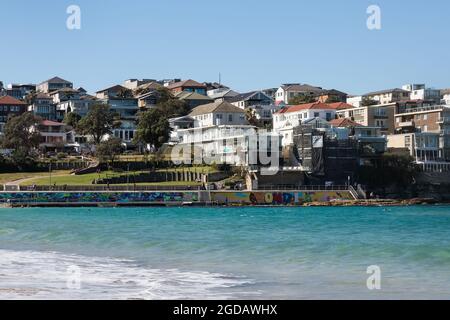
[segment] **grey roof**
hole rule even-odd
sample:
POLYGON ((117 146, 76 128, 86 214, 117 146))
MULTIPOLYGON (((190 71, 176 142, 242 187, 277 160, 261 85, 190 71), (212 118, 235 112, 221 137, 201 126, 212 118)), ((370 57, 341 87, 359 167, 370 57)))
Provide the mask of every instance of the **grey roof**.
POLYGON ((130 90, 128 89, 127 88, 120 85, 115 85, 110 87, 109 87, 105 89, 95 92, 97 93, 101 93, 107 91, 118 91, 123 89, 124 90, 130 90))
POLYGON ((348 94, 344 92, 334 89, 329 89, 331 90, 324 90, 326 91, 325 94, 331 94, 340 95, 344 95, 348 96, 348 94))
POLYGON ((214 89, 216 90, 212 90, 208 91, 208 95, 211 99, 215 99, 227 97, 233 97, 239 95, 239 93, 231 89, 214 89))
POLYGON ((395 89, 388 89, 379 91, 371 92, 364 95, 366 96, 377 95, 390 93, 399 92, 408 92, 409 94, 409 91, 398 88, 393 88, 395 89))
POLYGON ((72 82, 65 80, 59 77, 54 77, 52 78, 42 82, 41 84, 46 83, 61 83, 72 84, 72 82))
POLYGON ((261 91, 251 91, 253 92, 242 93, 227 100, 230 102, 234 102, 250 100, 253 96, 257 94, 261 94, 265 96, 269 99, 271 100, 273 99, 261 91))
POLYGON ((202 100, 213 101, 213 99, 207 96, 199 94, 200 93, 194 92, 189 92, 183 91, 178 93, 174 96, 182 100, 202 100))
POLYGON ((285 90, 289 90, 301 92, 310 92, 319 93, 325 91, 325 90, 320 87, 310 86, 312 85, 306 84, 283 84, 282 87, 285 90))
POLYGON ((212 103, 211 103, 199 106, 193 109, 189 116, 195 116, 212 113, 215 112, 238 113, 244 113, 246 112, 242 109, 237 107, 228 102, 224 101, 220 101, 212 103))
POLYGON ((52 95, 63 92, 74 93, 78 93, 79 91, 75 89, 71 88, 66 88, 68 87, 60 89, 50 92, 49 94, 52 95))

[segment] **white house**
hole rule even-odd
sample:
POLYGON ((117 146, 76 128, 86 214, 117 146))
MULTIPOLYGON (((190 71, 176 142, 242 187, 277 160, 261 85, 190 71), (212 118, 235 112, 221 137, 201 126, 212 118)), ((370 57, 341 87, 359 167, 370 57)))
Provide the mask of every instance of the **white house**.
POLYGON ((349 96, 347 99, 347 104, 351 105, 356 108, 358 108, 362 106, 363 96, 349 96))
POLYGON ((295 84, 284 84, 276 91, 275 96, 275 102, 283 102, 288 104, 291 99, 298 96, 306 96, 313 97, 323 93, 326 91, 319 87, 312 86, 307 84, 295 84))
MULTIPOLYGON (((171 136, 175 150, 183 150, 182 154, 187 154, 189 159, 193 153, 196 159, 200 159, 203 163, 210 164, 214 163, 218 164, 225 163, 237 166, 257 165, 259 163, 252 160, 254 154, 258 160, 257 149, 264 151, 272 150, 272 146, 276 152, 268 153, 273 162, 278 161, 279 153, 278 147, 280 140, 279 134, 265 131, 258 132, 257 128, 248 124, 246 119, 244 110, 224 101, 218 101, 216 102, 196 107, 188 116, 169 120, 174 131, 171 136), (264 142, 260 142, 261 138, 264 142)), ((178 152, 174 158, 179 156, 178 152)))
POLYGON ((194 155, 193 163, 200 164, 228 164, 236 166, 251 166, 266 165, 270 167, 278 167, 279 163, 280 149, 280 137, 278 133, 263 131, 258 131, 256 127, 248 125, 217 125, 217 126, 183 129, 177 131, 179 142, 174 148, 174 152, 172 159, 186 159, 186 154, 189 159, 194 155), (270 158, 270 163, 261 163, 261 154, 265 157, 270 158))
POLYGON ((227 102, 223 101, 216 101, 216 102, 203 105, 197 107, 193 109, 189 116, 195 120, 195 127, 206 127, 218 125, 247 125, 248 123, 245 117, 245 111, 227 102))
POLYGON ((410 99, 413 100, 431 100, 437 103, 439 103, 440 99, 440 90, 430 88, 426 88, 425 84, 409 84, 402 86, 402 89, 410 92, 410 99))
POLYGON ((336 109, 328 104, 317 102, 316 103, 312 103, 286 107, 277 112, 273 116, 273 127, 274 131, 281 133, 283 137, 282 144, 284 147, 293 143, 293 129, 308 120, 318 118, 328 121, 335 119, 336 115, 336 109))

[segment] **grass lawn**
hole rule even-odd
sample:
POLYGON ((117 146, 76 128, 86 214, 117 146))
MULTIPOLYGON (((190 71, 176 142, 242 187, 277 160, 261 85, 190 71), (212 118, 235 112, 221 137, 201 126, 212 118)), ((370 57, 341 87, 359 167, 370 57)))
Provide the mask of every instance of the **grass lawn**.
MULTIPOLYGON (((6 184, 6 183, 24 179, 32 178, 45 177, 49 175, 49 174, 48 170, 47 172, 29 172, 7 173, 0 173, 0 184, 6 184)), ((71 172, 64 170, 66 171, 55 171, 52 173, 53 175, 60 174, 68 174, 71 172)))
MULTIPOLYGON (((104 178, 118 176, 121 174, 110 172, 103 172, 99 174, 97 173, 82 175, 73 175, 67 174, 59 176, 56 171, 52 173, 51 184, 62 185, 92 185, 93 180, 100 178, 104 178)), ((50 179, 48 174, 44 177, 38 177, 35 179, 25 181, 22 185, 50 185, 50 179)))
MULTIPOLYGON (((72 175, 68 174, 58 177, 56 173, 52 173, 51 185, 55 184, 58 185, 91 185, 94 180, 99 178, 104 178, 117 176, 126 175, 126 173, 116 173, 109 171, 107 172, 97 173, 82 175, 72 175)), ((189 186, 193 186, 200 185, 200 183, 192 182, 179 182, 175 181, 173 182, 167 182, 145 183, 139 183, 136 185, 146 185, 153 186, 151 185, 172 186, 180 186, 184 185, 189 186)), ((44 177, 38 177, 35 179, 25 181, 22 185, 28 186, 33 185, 50 185, 50 180, 48 174, 44 177)), ((133 185, 133 180, 130 176, 130 183, 129 185, 133 185)), ((118 184, 121 185, 126 185, 128 184, 118 184)))

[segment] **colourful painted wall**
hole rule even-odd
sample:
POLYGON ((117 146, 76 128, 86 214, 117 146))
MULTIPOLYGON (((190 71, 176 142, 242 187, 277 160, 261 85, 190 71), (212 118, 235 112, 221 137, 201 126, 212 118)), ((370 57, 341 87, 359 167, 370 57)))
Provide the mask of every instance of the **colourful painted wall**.
POLYGON ((64 203, 68 202, 77 203, 106 203, 110 202, 119 203, 145 202, 150 203, 168 203, 173 202, 177 203, 188 202, 194 202, 198 201, 198 192, 138 192, 134 193, 120 192, 115 193, 89 192, 71 192, 63 193, 58 192, 54 193, 38 192, 34 193, 26 192, 20 192, 18 193, 0 193, 0 203, 10 202, 17 203, 64 203))
POLYGON ((265 205, 299 205, 311 202, 327 202, 333 200, 353 200, 353 198, 348 191, 324 191, 322 192, 215 192, 211 194, 212 201, 218 202, 224 204, 242 204, 265 205))
POLYGON ((326 202, 334 200, 352 200, 353 198, 348 191, 326 191, 302 192, 298 191, 280 192, 265 192, 261 191, 249 192, 233 192, 215 191, 209 192, 205 191, 201 192, 196 192, 191 192, 83 192, 4 192, 0 192, 0 203, 17 203, 22 204, 31 203, 107 203, 147 203, 162 204, 166 203, 179 204, 186 202, 198 203, 211 201, 222 205, 233 204, 256 205, 300 205, 311 202, 326 202))

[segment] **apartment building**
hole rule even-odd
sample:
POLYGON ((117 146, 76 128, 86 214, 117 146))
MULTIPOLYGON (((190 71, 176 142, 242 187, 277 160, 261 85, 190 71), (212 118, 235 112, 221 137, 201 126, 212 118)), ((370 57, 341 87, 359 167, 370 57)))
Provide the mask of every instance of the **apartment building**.
POLYGON ((425 84, 408 84, 403 86, 402 85, 402 89, 410 92, 410 100, 420 100, 431 101, 435 103, 439 103, 441 98, 440 91, 440 90, 429 88, 427 88, 425 84))
POLYGON ((436 105, 423 103, 409 104, 405 103, 397 106, 395 117, 395 132, 399 134, 410 133, 433 133, 439 135, 439 155, 441 160, 446 161, 450 161, 450 106, 444 105, 436 105))
POLYGON ((273 116, 273 127, 274 131, 280 133, 282 136, 282 146, 285 147, 293 144, 293 129, 303 123, 315 118, 319 118, 328 121, 336 118, 336 109, 328 104, 317 102, 316 103, 312 103, 286 107, 277 112, 273 116))
POLYGON ((8 95, 17 99, 24 100, 28 94, 29 95, 31 93, 36 91, 36 85, 34 84, 8 84, 8 85, 5 91, 6 91, 6 95, 8 95))
POLYGON ((57 116, 56 108, 56 104, 53 102, 53 98, 49 95, 41 92, 36 94, 33 98, 32 104, 28 105, 28 111, 33 113, 33 114, 42 118, 45 120, 56 120, 57 116))
POLYGON ((390 103, 388 104, 384 104, 368 106, 363 106, 345 109, 337 110, 336 113, 338 118, 347 118, 363 126, 372 127, 380 127, 382 134, 393 134, 395 130, 394 123, 394 118, 396 106, 396 103, 390 103))
POLYGON ((403 133, 388 136, 388 148, 397 152, 404 152, 413 157, 416 164, 420 166, 421 170, 427 172, 450 172, 450 162, 447 153, 447 159, 442 147, 441 142, 442 137, 439 133, 425 132, 411 132, 409 133, 403 133))

